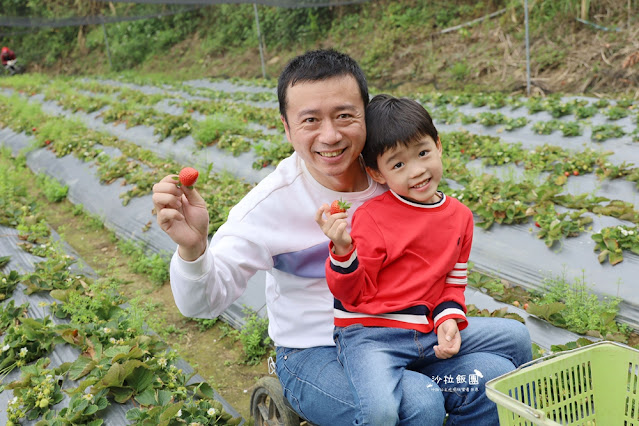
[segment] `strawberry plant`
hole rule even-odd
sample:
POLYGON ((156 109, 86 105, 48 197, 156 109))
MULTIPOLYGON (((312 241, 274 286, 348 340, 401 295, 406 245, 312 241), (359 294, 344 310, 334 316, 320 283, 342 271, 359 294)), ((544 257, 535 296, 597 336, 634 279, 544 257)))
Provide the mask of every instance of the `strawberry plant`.
POLYGON ((632 166, 635 164, 629 164, 624 161, 619 165, 614 165, 603 159, 597 162, 598 167, 595 171, 596 176, 601 180, 606 179, 613 179, 631 175, 636 168, 632 166))
POLYGON ((557 120, 550 120, 548 121, 538 121, 533 124, 532 129, 535 133, 539 134, 548 135, 555 131, 559 129, 559 128, 563 121, 557 120))
POLYGON ((431 110, 433 115, 432 116, 433 120, 445 124, 453 124, 459 121, 460 115, 459 111, 456 109, 440 108, 436 108, 438 109, 431 110))
POLYGON ((252 145, 250 140, 243 136, 239 135, 233 135, 225 134, 220 137, 218 141, 217 146, 221 149, 231 152, 234 156, 238 156, 242 153, 250 151, 252 145))
MULTIPOLYGON (((6 331, 9 326, 19 324, 18 317, 25 315, 30 304, 26 303, 19 306, 15 306, 15 301, 12 299, 6 303, 0 306, 0 334, 2 334, 6 331)), ((10 272, 13 273, 14 271, 10 272)))
POLYGON ((574 108, 574 104, 567 102, 561 102, 558 98, 548 97, 542 104, 544 109, 550 113, 552 117, 557 118, 567 115, 572 114, 574 108))
POLYGON ((63 400, 63 397, 57 372, 46 368, 51 361, 47 358, 41 358, 33 365, 22 367, 22 376, 21 380, 13 382, 5 388, 13 390, 14 397, 9 403, 7 410, 8 420, 14 424, 19 424, 21 419, 34 420, 49 412, 52 406, 63 400))
POLYGON ((494 126, 500 124, 504 124, 507 122, 507 118, 501 113, 484 112, 480 112, 477 116, 479 123, 485 126, 494 126))
POLYGON ((621 220, 626 220, 635 223, 639 223, 639 212, 634 209, 634 204, 630 202, 626 202, 621 200, 612 200, 606 206, 597 205, 592 208, 592 213, 600 214, 617 218, 621 220))
POLYGON ((55 345, 54 341, 55 333, 53 330, 53 324, 48 316, 42 319, 34 319, 23 316, 19 316, 16 324, 11 325, 4 334, 0 350, 0 382, 16 367, 20 368, 31 362, 43 357, 50 352, 55 345))
POLYGON ((466 93, 462 93, 462 94, 455 95, 450 98, 450 103, 455 106, 461 106, 466 105, 471 102, 472 97, 470 94, 466 93))
POLYGON ((544 109, 543 100, 544 99, 536 96, 531 96, 533 97, 529 97, 525 104, 529 113, 532 114, 543 111, 544 109))
POLYGON ((600 263, 604 263, 607 259, 611 265, 615 265, 623 261, 623 251, 627 250, 639 255, 639 229, 636 227, 630 227, 623 225, 604 228, 601 231, 592 235, 592 239, 596 242, 595 251, 599 252, 598 259, 600 263))
MULTIPOLYGON (((21 275, 15 270, 11 270, 8 274, 2 273, 0 271, 0 301, 3 301, 8 298, 12 295, 18 283, 20 283, 22 279, 21 275)), ((0 331, 4 330, 0 321, 0 331)))
POLYGON ((592 117, 598 113, 599 109, 596 107, 592 105, 583 105, 575 108, 574 113, 575 117, 579 119, 584 119, 592 117))
POLYGON ((562 132, 563 136, 568 137, 573 137, 582 135, 583 130, 579 122, 573 121, 575 122, 567 122, 563 121, 558 125, 558 129, 562 132))
POLYGON ((491 109, 498 109, 504 107, 508 102, 507 96, 505 94, 498 92, 490 93, 489 95, 488 93, 486 105, 491 109))
POLYGON ((587 210, 582 210, 571 212, 558 213, 553 204, 548 204, 543 208, 537 207, 537 213, 534 217, 535 224, 539 229, 536 235, 536 238, 543 239, 547 247, 551 248, 556 243, 566 237, 575 237, 585 230, 585 226, 593 222, 593 218, 583 215, 587 210))
POLYGON ((477 122, 478 119, 476 115, 460 114, 460 117, 461 123, 465 125, 470 124, 477 122))
POLYGON ((507 118, 506 122, 505 123, 505 128, 507 131, 511 131, 525 126, 528 122, 528 119, 525 117, 519 117, 517 118, 507 118))
POLYGON ((281 160, 291 155, 294 151, 292 145, 286 140, 282 140, 281 137, 279 141, 272 141, 268 144, 264 143, 258 143, 253 147, 257 158, 252 165, 253 169, 259 170, 270 165, 273 166, 277 166, 281 160))
POLYGON ((608 107, 610 104, 610 102, 608 100, 604 99, 600 99, 592 103, 593 106, 599 109, 603 109, 608 107))
POLYGON ((612 138, 619 138, 625 135, 625 131, 620 126, 616 125, 606 124, 596 125, 592 127, 592 132, 591 139, 594 141, 603 141, 612 138))
POLYGON ((627 117, 630 113, 629 109, 616 105, 618 106, 611 106, 606 109, 603 113, 610 121, 615 121, 627 117))

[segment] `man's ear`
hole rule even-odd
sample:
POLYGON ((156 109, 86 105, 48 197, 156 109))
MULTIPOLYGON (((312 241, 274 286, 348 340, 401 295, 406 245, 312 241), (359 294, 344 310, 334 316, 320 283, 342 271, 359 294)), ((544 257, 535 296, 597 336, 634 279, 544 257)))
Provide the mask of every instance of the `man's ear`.
POLYGON ((284 128, 286 135, 288 141, 291 142, 290 132, 290 128, 285 117, 282 115, 280 115, 280 119, 284 127, 284 128))
POLYGON ((367 173, 370 175, 373 180, 380 184, 386 184, 386 181, 382 175, 379 171, 367 166, 366 169, 367 173))

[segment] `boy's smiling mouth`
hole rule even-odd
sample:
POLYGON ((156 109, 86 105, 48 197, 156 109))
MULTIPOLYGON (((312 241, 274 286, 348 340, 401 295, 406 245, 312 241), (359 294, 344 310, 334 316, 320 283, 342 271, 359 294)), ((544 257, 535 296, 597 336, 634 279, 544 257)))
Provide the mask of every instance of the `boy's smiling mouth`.
POLYGON ((430 178, 416 185, 412 186, 412 188, 417 189, 421 188, 425 186, 429 183, 431 179, 430 178))

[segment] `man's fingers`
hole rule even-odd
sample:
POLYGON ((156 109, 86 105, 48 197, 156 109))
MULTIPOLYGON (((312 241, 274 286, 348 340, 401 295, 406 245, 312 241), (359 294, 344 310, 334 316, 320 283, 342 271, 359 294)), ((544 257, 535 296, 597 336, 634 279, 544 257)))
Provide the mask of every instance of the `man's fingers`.
POLYGON ((163 193, 155 193, 152 197, 153 202, 156 207, 156 210, 160 210, 167 207, 169 208, 178 209, 182 207, 182 203, 180 197, 171 194, 163 193))
POLYGON ((182 186, 181 189, 184 195, 187 199, 190 205, 195 206, 201 207, 205 207, 206 203, 197 190, 182 186))
POLYGON ((171 226, 174 221, 183 221, 184 217, 178 210, 167 208, 158 211, 157 216, 157 221, 161 228, 166 231, 171 226))

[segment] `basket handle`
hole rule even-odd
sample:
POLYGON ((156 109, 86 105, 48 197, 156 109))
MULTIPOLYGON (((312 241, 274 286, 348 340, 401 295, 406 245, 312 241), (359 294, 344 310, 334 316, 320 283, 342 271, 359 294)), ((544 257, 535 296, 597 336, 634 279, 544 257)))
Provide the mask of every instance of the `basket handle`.
POLYGON ((586 347, 591 347, 601 345, 610 345, 610 344, 621 347, 625 346, 617 342, 611 341, 602 340, 588 345, 565 351, 556 352, 533 360, 521 365, 511 372, 506 374, 513 373, 536 364, 552 359, 559 356, 563 356, 574 352, 581 351, 586 347))

